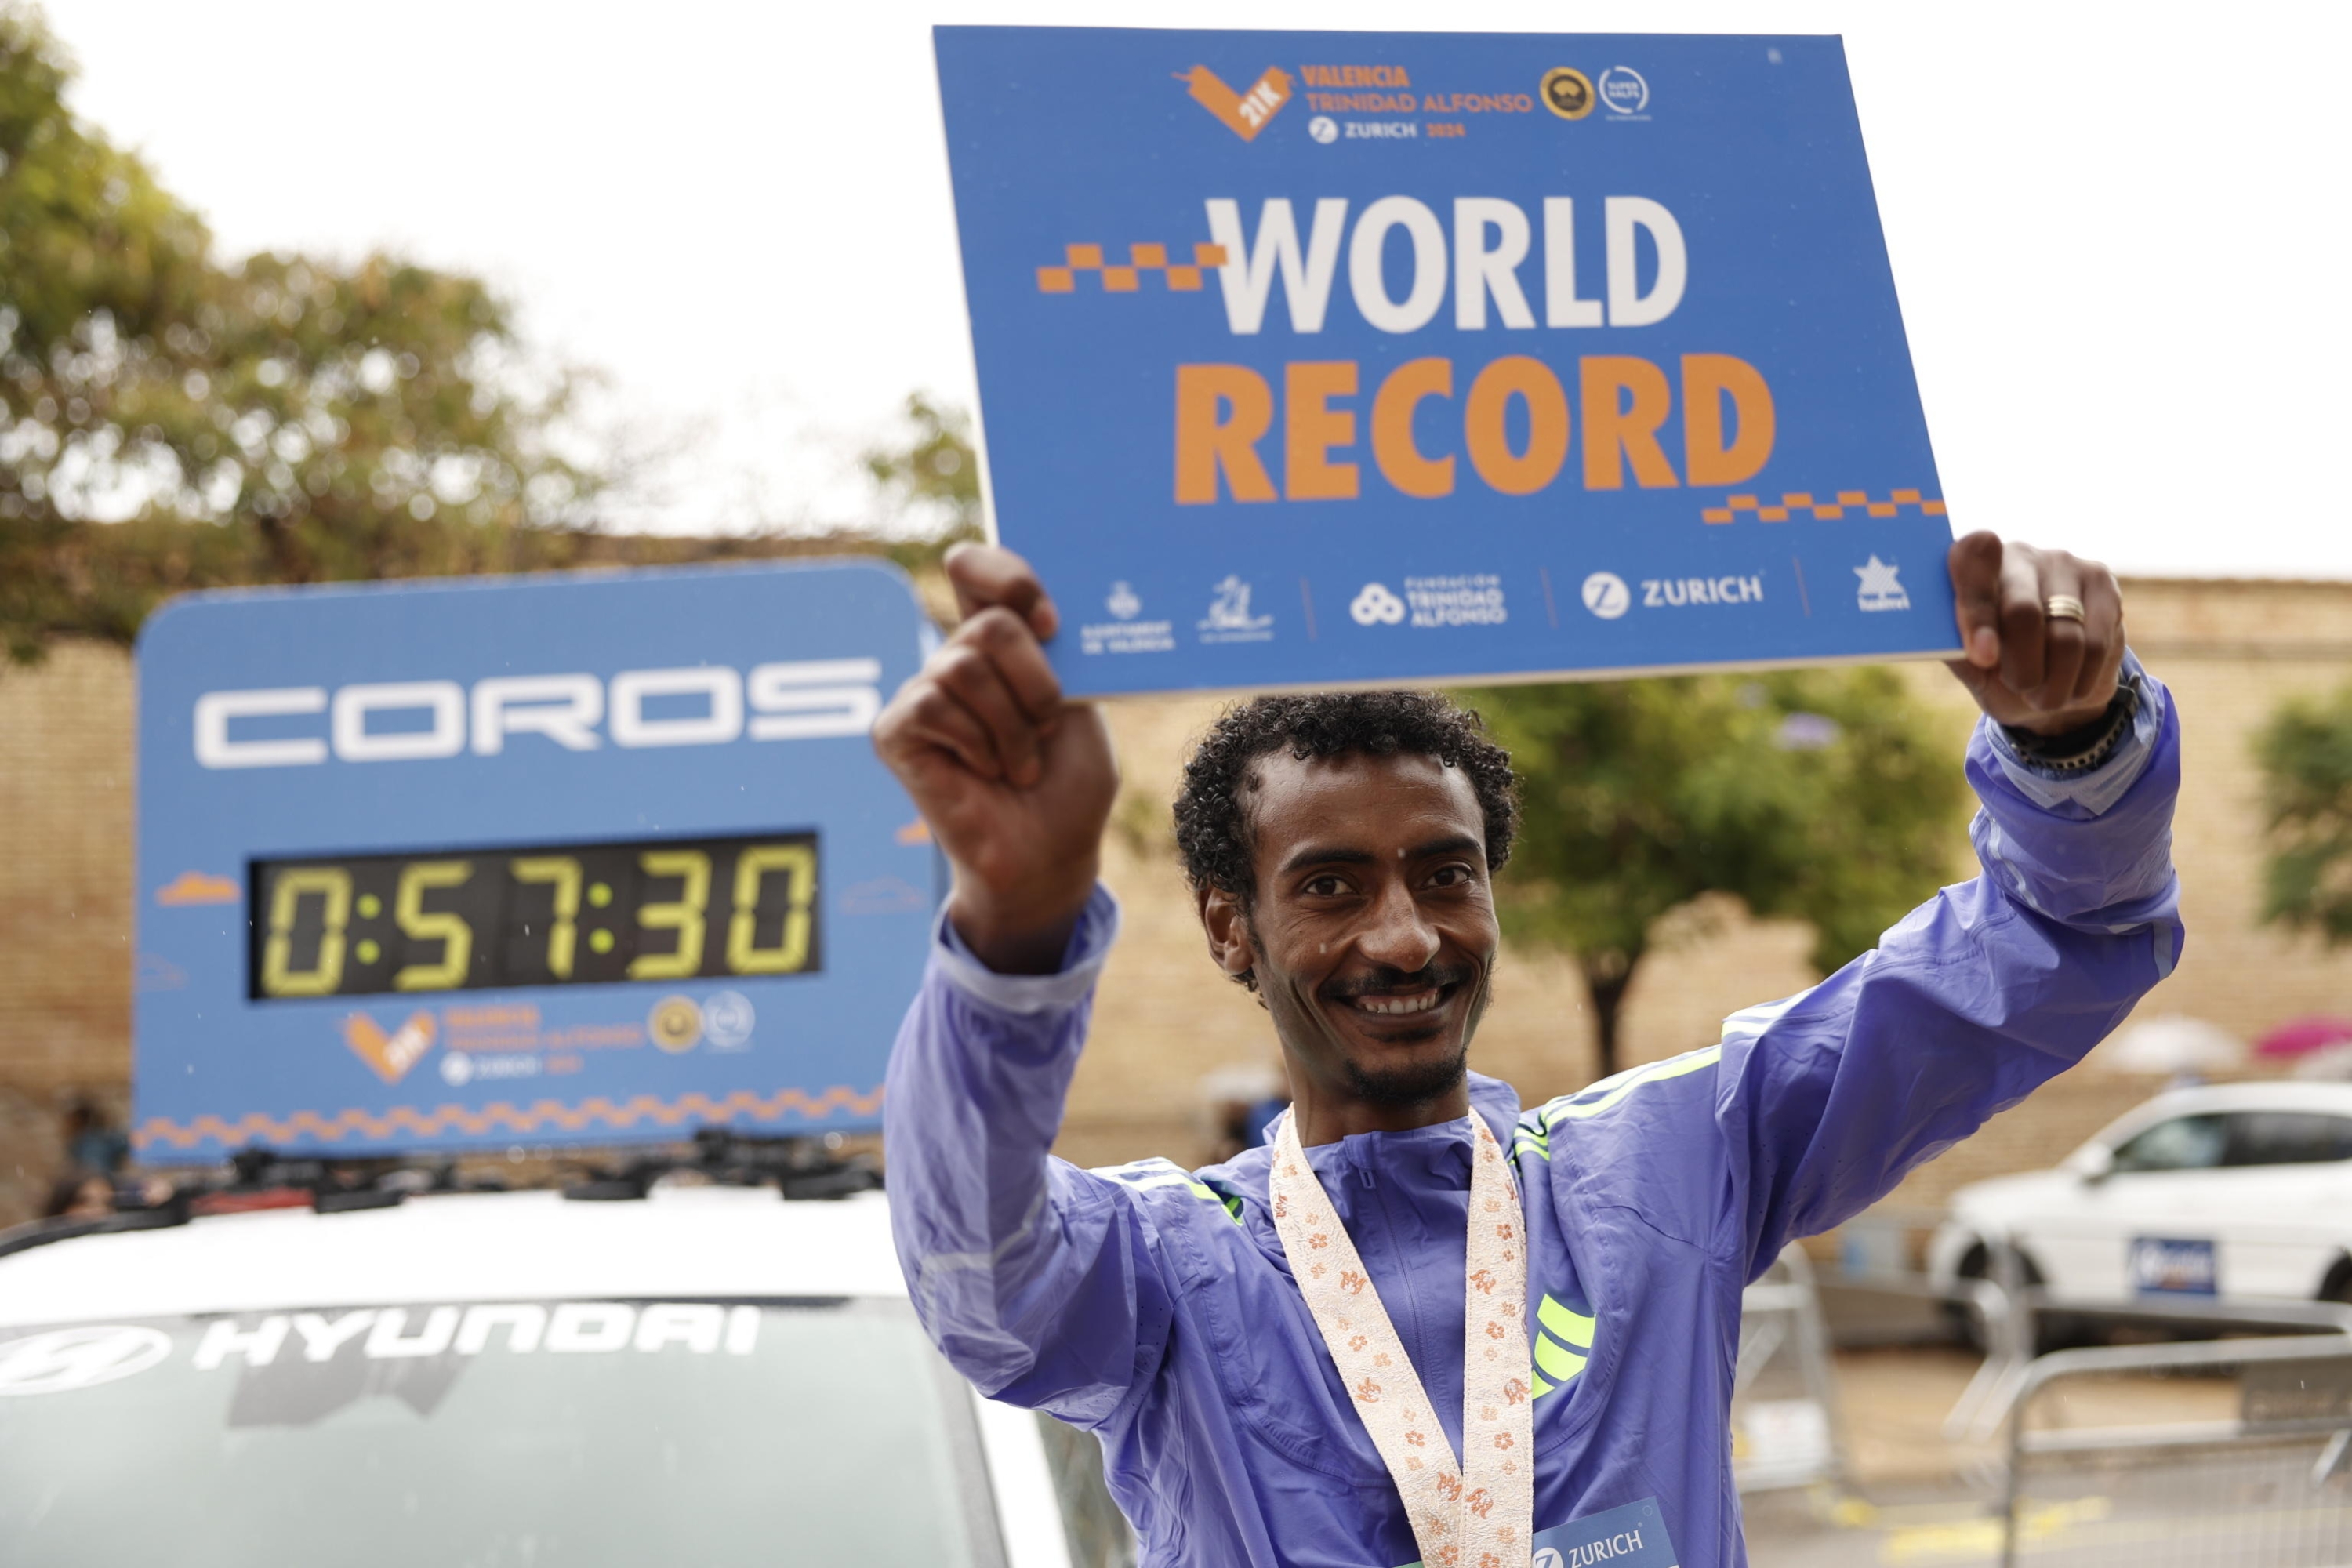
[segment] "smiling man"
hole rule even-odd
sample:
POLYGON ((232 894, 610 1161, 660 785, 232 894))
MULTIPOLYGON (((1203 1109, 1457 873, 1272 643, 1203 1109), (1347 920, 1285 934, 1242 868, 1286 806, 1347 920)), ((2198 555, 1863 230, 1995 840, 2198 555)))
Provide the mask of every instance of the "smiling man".
POLYGON ((1965 658, 1951 667, 1985 710, 1965 765, 1983 805, 1973 831, 1983 874, 1931 898, 1867 953, 1804 994, 1726 1019, 1719 1044, 1632 1070, 1524 1114, 1508 1086, 1466 1070, 1500 948, 1491 881, 1509 855, 1517 811, 1508 760, 1469 714, 1425 692, 1265 697, 1229 709, 1194 750, 1176 806, 1177 836, 1212 959, 1266 1006, 1294 1094, 1271 1146, 1197 1173, 1159 1160, 1087 1173, 1048 1154, 1118 914, 1095 876, 1118 776, 1099 715, 1064 701, 1040 647, 1059 622, 1026 564, 1001 550, 969 549, 948 564, 968 619, 877 723, 876 742, 929 821, 955 871, 929 973, 902 1030, 889 1073, 887 1137, 894 1226, 918 1311, 949 1359, 986 1394, 1094 1430, 1148 1564, 1230 1565, 1696 1568, 1743 1560, 1727 1425, 1742 1290, 1791 1239, 1832 1226, 2089 1050, 2174 963, 2181 940, 2168 848, 2179 745, 2169 696, 2124 649, 2120 596, 2104 567, 1977 533, 1951 552, 1965 658))

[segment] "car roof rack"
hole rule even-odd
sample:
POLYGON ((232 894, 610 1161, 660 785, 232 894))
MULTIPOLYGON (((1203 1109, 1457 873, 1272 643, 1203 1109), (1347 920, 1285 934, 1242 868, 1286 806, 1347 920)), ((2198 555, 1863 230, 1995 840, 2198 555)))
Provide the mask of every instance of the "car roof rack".
MULTIPOLYGON (((394 1207, 413 1194, 506 1191, 509 1184, 495 1176, 464 1175, 451 1155, 331 1159, 286 1155, 258 1144, 236 1151, 220 1167, 203 1173, 117 1184, 116 1213, 91 1218, 47 1218, 0 1230, 0 1258, 80 1237, 166 1228, 201 1217, 279 1207, 308 1207, 321 1215, 394 1207)), ((600 1169, 562 1187, 563 1197, 576 1201, 642 1200, 663 1176, 697 1174, 711 1184, 749 1187, 772 1184, 786 1200, 831 1200, 883 1186, 882 1173, 866 1152, 842 1153, 848 1142, 844 1134, 753 1136, 718 1127, 697 1130, 689 1146, 646 1152, 600 1169)))
POLYGON ((460 1178, 454 1160, 443 1157, 428 1162, 393 1156, 341 1160, 285 1155, 257 1144, 234 1152, 221 1166, 201 1173, 115 1181, 115 1213, 89 1218, 47 1218, 0 1231, 0 1257, 79 1237, 173 1227, 200 1217, 280 1207, 307 1207, 326 1214, 392 1207, 412 1194, 505 1190, 506 1184, 494 1178, 460 1178))
POLYGON ((563 1187, 563 1196, 575 1201, 623 1201, 643 1199, 663 1176, 692 1173, 717 1185, 752 1186, 773 1184, 786 1200, 833 1200, 883 1186, 882 1173, 866 1154, 841 1154, 847 1141, 840 1132, 814 1136, 760 1136, 739 1133, 724 1128, 702 1128, 695 1133, 690 1150, 649 1152, 563 1187))

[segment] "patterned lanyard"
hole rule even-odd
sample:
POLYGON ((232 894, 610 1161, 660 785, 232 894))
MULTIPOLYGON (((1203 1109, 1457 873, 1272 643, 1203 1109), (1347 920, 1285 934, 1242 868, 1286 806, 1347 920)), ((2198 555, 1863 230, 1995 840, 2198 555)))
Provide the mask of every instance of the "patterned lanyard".
POLYGON ((1534 1458, 1524 1305, 1527 1294, 1523 1211, 1499 1146, 1482 1119, 1473 1114, 1474 1156, 1466 1253, 1463 1467, 1457 1471, 1442 1427, 1354 1245, 1298 1142, 1295 1114, 1286 1113, 1279 1125, 1270 1178, 1276 1225, 1295 1277, 1343 1381, 1403 1500, 1418 1544, 1428 1568, 1506 1568, 1530 1561, 1534 1458))

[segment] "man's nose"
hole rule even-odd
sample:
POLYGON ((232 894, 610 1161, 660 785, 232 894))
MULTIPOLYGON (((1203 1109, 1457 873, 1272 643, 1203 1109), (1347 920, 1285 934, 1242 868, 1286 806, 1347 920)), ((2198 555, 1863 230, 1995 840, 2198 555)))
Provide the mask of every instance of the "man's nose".
POLYGON ((1366 959, 1409 973, 1420 971, 1434 958, 1441 944, 1441 936, 1412 897, 1410 889, 1401 879, 1386 886, 1371 908, 1367 927, 1356 945, 1366 959))

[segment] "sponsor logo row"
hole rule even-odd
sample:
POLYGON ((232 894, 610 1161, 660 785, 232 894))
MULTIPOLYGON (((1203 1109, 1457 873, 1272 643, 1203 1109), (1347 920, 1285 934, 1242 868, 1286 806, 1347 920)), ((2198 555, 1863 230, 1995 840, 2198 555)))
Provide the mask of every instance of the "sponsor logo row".
MULTIPOLYGON (((1175 618, 1147 618, 1145 603, 1127 580, 1114 581, 1102 605, 1108 619, 1079 626, 1081 648, 1087 655, 1172 652, 1181 634, 1202 645, 1273 641, 1276 617, 1253 606, 1254 584, 1234 574, 1214 585, 1205 612, 1182 633, 1175 618)), ((1434 576, 1366 581, 1348 602, 1348 617, 1360 626, 1436 629, 1504 626, 1511 613, 1500 577, 1490 573, 1434 576)), ((1765 577, 1755 574, 1629 580, 1612 571, 1599 569, 1583 579, 1579 595, 1584 609, 1601 621, 1617 621, 1636 608, 1666 610, 1758 604, 1766 600, 1765 577)), ((1852 569, 1857 581, 1856 607, 1864 612, 1905 611, 1911 605, 1897 566, 1874 555, 1852 569)))
MULTIPOLYGON (((757 1016, 752 1002, 740 991, 725 989, 700 999, 678 994, 662 997, 652 1005, 642 1030, 633 1024, 574 1026, 567 1029, 541 1031, 536 1008, 457 1008, 445 1015, 453 1026, 436 1071, 446 1085, 459 1089, 478 1081, 538 1077, 549 1071, 576 1070, 579 1048, 629 1048, 648 1042, 667 1055, 682 1055, 707 1042, 715 1052, 736 1052, 750 1048, 757 1016)), ((341 1026, 346 1046, 387 1084, 398 1084, 441 1040, 444 1028, 430 1010, 418 1010, 391 1029, 364 1011, 347 1014, 341 1026)))
MULTIPOLYGON (((1647 120, 1652 100, 1651 82, 1633 66, 1614 63, 1592 77, 1576 67, 1558 66, 1544 72, 1532 93, 1507 86, 1500 90, 1439 91, 1419 90, 1405 67, 1305 66, 1304 96, 1313 116, 1307 126, 1311 139, 1323 144, 1363 136, 1416 138, 1422 127, 1415 121, 1339 121, 1331 116, 1349 113, 1465 115, 1533 113, 1539 104, 1561 121, 1580 121, 1599 110, 1609 120, 1647 120)), ((1301 90, 1299 80, 1279 66, 1269 67, 1245 87, 1234 88, 1206 65, 1195 64, 1189 71, 1173 73, 1195 102, 1244 142, 1253 141, 1301 90)))

